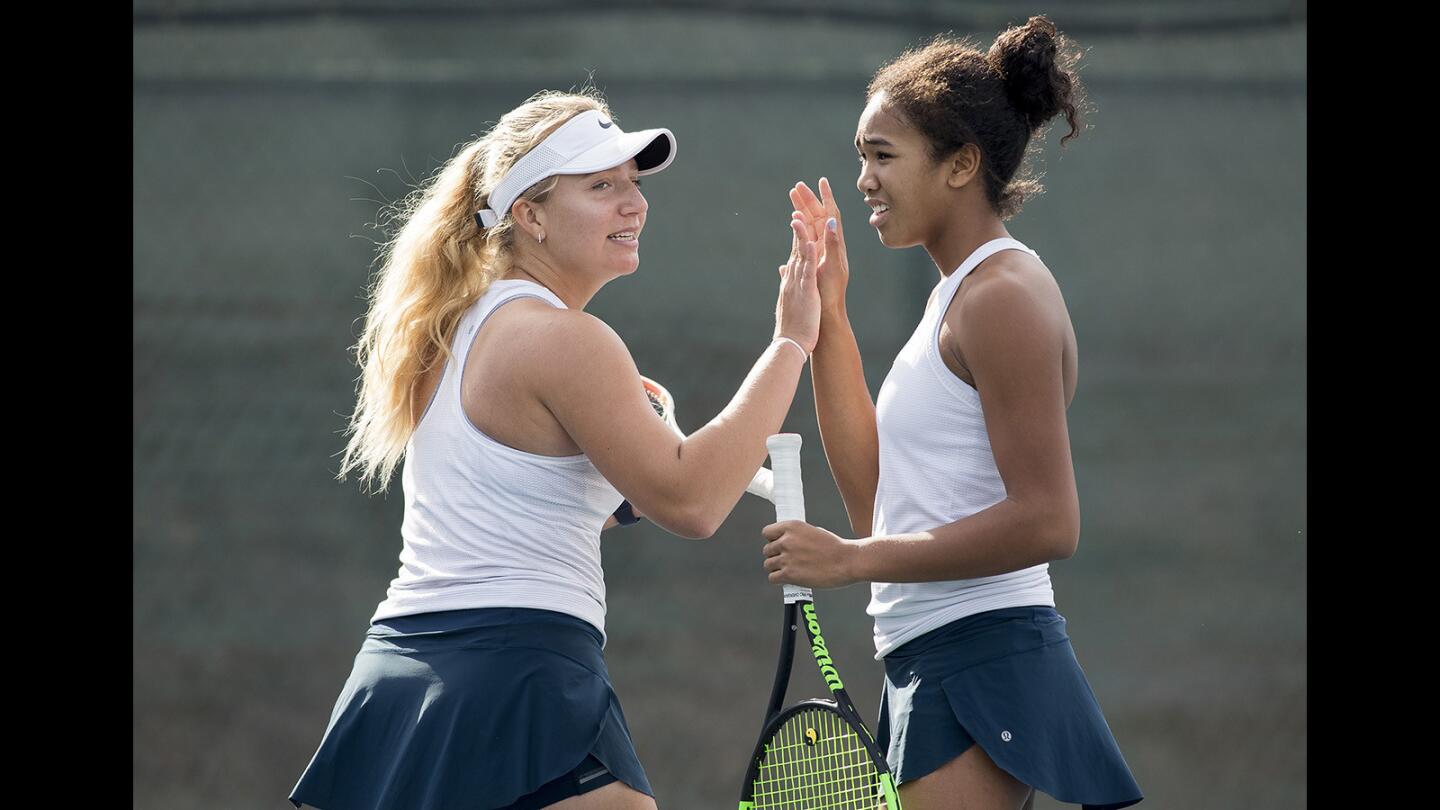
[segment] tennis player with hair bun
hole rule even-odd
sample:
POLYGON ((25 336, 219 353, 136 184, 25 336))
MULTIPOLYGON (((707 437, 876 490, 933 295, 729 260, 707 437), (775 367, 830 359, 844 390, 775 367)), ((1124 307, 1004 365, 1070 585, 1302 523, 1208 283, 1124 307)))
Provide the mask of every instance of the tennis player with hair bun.
POLYGON ((1080 131, 1081 88, 1074 67, 1079 54, 1048 19, 1036 17, 1001 34, 987 51, 942 35, 882 66, 869 85, 854 142, 861 161, 857 187, 873 211, 869 222, 887 248, 924 247, 940 274, 923 314, 872 403, 846 308, 847 261, 839 212, 826 179, 817 198, 803 182, 792 190, 794 217, 825 243, 818 271, 823 315, 812 370, 819 429, 857 540, 797 521, 766 526, 765 565, 771 581, 825 588, 870 581, 875 643, 886 674, 877 730, 905 810, 1018 810, 1032 807, 1036 790, 1087 808, 1123 808, 1143 799, 1074 654, 1052 591, 1048 563, 1073 556, 1078 546, 1080 514, 1065 418, 1077 381, 1077 341, 1057 281, 1036 253, 1012 237, 1004 224, 1039 187, 1025 166, 1026 149, 1052 118, 1063 114, 1071 138, 1080 131))
POLYGON ((629 351, 613 330, 583 309, 603 285, 636 271, 648 210, 639 177, 661 171, 675 158, 676 140, 665 128, 624 133, 599 95, 544 92, 504 115, 490 133, 468 144, 401 205, 399 233, 385 246, 357 356, 363 375, 340 475, 353 471, 384 489, 403 456, 404 517, 399 571, 377 609, 317 751, 289 797, 294 805, 339 810, 562 807, 566 810, 642 810, 657 807, 602 658, 606 597, 600 554, 601 528, 644 515, 673 534, 702 539, 715 532, 767 457, 766 438, 781 428, 820 325, 815 246, 801 224, 793 223, 792 253, 781 270, 774 336, 724 411, 687 438, 657 417, 629 351))

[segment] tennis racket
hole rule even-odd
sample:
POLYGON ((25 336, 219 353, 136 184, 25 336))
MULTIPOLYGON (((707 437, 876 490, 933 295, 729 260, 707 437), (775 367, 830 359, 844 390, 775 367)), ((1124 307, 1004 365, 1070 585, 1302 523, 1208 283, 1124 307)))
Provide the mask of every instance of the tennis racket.
MULTIPOLYGON (((669 391, 657 382, 642 375, 641 379, 650 402, 657 413, 682 439, 685 435, 679 428, 675 418, 674 400, 669 391)), ((772 502, 773 478, 771 471, 762 466, 756 473, 746 491, 772 502)))
MULTIPOLYGON (((886 761, 854 707, 830 655, 815 612, 810 588, 784 585, 784 619, 777 670, 763 725, 743 782, 738 810, 882 810, 900 810, 900 802, 886 761), (806 699, 782 710, 793 661, 797 625, 804 625, 817 664, 833 699, 806 699)), ((773 498, 778 520, 806 520, 799 459, 801 436, 794 434, 775 434, 767 440, 774 476, 773 498)))

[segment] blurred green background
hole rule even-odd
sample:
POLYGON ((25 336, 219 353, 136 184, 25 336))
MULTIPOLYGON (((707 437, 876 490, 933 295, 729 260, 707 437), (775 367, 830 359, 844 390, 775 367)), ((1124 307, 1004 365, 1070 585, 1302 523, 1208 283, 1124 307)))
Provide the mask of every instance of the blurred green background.
MULTIPOLYGON (((133 557, 133 801, 135 808, 279 808, 315 748, 373 610, 398 566, 401 497, 366 497, 355 483, 332 480, 356 373, 347 350, 358 335, 381 209, 535 90, 598 85, 627 129, 668 126, 680 141, 676 164, 645 184, 651 208, 639 273, 607 286, 589 306, 626 340, 641 370, 674 392, 682 427, 695 429, 720 410, 770 338, 776 267, 788 251, 789 184, 831 177, 849 225, 852 312, 873 393, 916 320, 937 274, 922 250, 885 251, 865 224, 851 142, 869 76, 886 60, 933 33, 950 29, 988 45, 998 31, 1043 11, 1084 47, 1092 127, 1062 150, 1053 134, 1038 165, 1048 187, 1008 227, 1045 259, 1064 291, 1080 343, 1080 387, 1068 417, 1084 521, 1079 553, 1050 570, 1077 654, 1148 801, 1155 808, 1302 808, 1307 804, 1306 4, 817 2, 625 3, 604 11, 582 2, 401 3, 300 0, 136 2, 134 6, 133 557)), ((610 669, 662 808, 732 808, 773 672, 778 592, 762 576, 758 529, 774 518, 768 504, 746 497, 711 541, 685 541, 646 524, 605 534, 610 669)), ((866 718, 874 720, 882 668, 873 658, 865 585, 818 594, 829 643, 866 718)), ((807 373, 785 429, 803 434, 810 520, 843 531, 845 513, 822 457, 807 373)), ((793 687, 814 694, 819 678, 800 661, 793 687)))

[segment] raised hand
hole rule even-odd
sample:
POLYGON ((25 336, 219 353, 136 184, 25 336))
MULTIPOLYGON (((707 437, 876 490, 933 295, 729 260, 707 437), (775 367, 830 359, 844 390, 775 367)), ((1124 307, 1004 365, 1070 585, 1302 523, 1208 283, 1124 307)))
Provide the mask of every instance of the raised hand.
POLYGON ((843 312, 848 281, 848 262, 840 213, 827 178, 821 178, 819 182, 820 196, 816 196, 804 182, 797 183, 791 190, 789 196, 796 210, 792 212, 792 221, 801 223, 821 248, 818 260, 818 284, 824 315, 843 312), (832 231, 827 225, 832 219, 835 226, 832 231))
POLYGON ((813 352, 819 336, 821 300, 817 287, 817 245, 804 225, 792 219, 792 247, 789 260, 778 268, 781 280, 776 310, 775 337, 787 337, 799 343, 807 354, 813 352))

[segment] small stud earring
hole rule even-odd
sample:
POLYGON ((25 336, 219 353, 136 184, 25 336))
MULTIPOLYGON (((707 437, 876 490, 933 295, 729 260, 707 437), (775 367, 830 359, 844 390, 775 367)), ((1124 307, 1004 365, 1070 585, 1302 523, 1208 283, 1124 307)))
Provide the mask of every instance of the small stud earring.
POLYGON ((537 238, 537 244, 543 244, 545 237, 542 231, 537 238))

